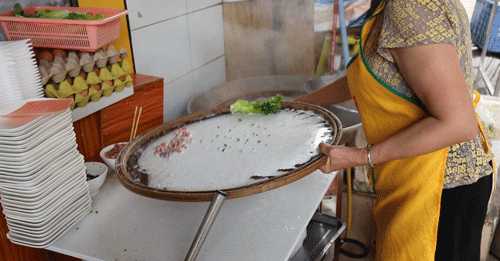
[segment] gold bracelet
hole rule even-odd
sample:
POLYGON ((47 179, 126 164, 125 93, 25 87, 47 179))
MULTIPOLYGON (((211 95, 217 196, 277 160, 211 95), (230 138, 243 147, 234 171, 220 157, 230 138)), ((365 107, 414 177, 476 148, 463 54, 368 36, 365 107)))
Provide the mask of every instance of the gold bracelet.
POLYGON ((372 168, 376 167, 375 166, 374 162, 373 164, 372 149, 372 145, 370 144, 368 144, 366 148, 367 152, 367 159, 368 165, 372 168))

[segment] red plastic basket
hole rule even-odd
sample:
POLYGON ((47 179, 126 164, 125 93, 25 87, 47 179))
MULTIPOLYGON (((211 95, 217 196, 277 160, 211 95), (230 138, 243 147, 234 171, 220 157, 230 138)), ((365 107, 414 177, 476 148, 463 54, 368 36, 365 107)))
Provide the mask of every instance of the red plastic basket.
POLYGON ((65 10, 76 12, 84 12, 96 14, 101 14, 106 18, 90 21, 84 20, 50 19, 15 17, 12 11, 0 14, 0 24, 8 40, 12 40, 31 39, 34 47, 66 49, 78 50, 92 52, 104 46, 109 44, 118 38, 120 33, 120 22, 119 18, 127 13, 127 11, 107 8, 94 8, 62 7, 36 6, 24 8, 25 12, 31 13, 38 9, 65 10))

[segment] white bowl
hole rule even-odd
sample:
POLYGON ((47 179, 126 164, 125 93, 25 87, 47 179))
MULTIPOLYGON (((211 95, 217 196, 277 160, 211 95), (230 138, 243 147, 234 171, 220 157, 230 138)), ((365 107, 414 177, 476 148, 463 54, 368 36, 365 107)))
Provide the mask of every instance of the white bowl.
MULTIPOLYGON (((116 144, 112 144, 107 146, 100 151, 100 156, 101 158, 108 166, 110 168, 114 171, 116 170, 116 159, 107 158, 105 155, 106 153, 112 149, 115 145, 116 144)), ((118 144, 128 144, 128 142, 118 142, 120 143, 115 143, 118 144)))
POLYGON ((108 170, 108 168, 105 164, 98 162, 85 162, 85 164, 87 171, 87 175, 96 177, 92 179, 87 181, 89 186, 89 190, 92 197, 94 197, 98 192, 100 188, 103 184, 106 178, 108 170))

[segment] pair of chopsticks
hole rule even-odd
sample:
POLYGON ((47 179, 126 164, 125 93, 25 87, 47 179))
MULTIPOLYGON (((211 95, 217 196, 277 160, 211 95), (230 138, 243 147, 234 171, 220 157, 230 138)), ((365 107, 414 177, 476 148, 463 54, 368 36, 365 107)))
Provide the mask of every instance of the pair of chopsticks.
POLYGON ((140 120, 143 111, 143 107, 141 106, 136 106, 134 111, 134 115, 132 124, 130 134, 129 142, 136 138, 137 133, 140 120))

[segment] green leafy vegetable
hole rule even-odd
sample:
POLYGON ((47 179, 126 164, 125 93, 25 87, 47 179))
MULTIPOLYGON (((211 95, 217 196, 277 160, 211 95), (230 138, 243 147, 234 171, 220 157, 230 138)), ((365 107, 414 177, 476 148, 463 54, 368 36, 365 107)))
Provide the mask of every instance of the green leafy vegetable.
POLYGON ((23 16, 24 14, 23 8, 22 8, 21 4, 17 3, 14 5, 13 12, 14 10, 14 15, 17 16, 23 16))
POLYGON ((60 19, 81 20, 95 20, 102 19, 105 17, 104 16, 100 14, 96 14, 94 15, 89 13, 79 12, 69 12, 66 10, 56 10, 40 9, 42 10, 37 10, 35 15, 39 18, 56 19, 60 19))
POLYGON ((80 20, 97 20, 105 18, 100 14, 94 14, 82 12, 72 12, 65 10, 58 10, 42 9, 36 10, 34 14, 27 14, 19 3, 15 3, 13 10, 15 16, 30 18, 59 19, 80 20))
POLYGON ((282 105, 283 97, 278 95, 264 100, 249 101, 240 99, 238 100, 230 106, 231 113, 242 113, 253 114, 251 113, 260 114, 266 114, 264 115, 275 113, 282 109, 282 105))
POLYGON ((103 19, 104 17, 104 16, 100 14, 96 14, 94 15, 86 13, 75 12, 73 13, 69 13, 67 18, 65 19, 80 20, 96 20, 103 19))
POLYGON ((42 9, 36 11, 35 16, 39 18, 58 19, 65 19, 68 17, 69 13, 68 11, 64 10, 52 10, 42 9))

